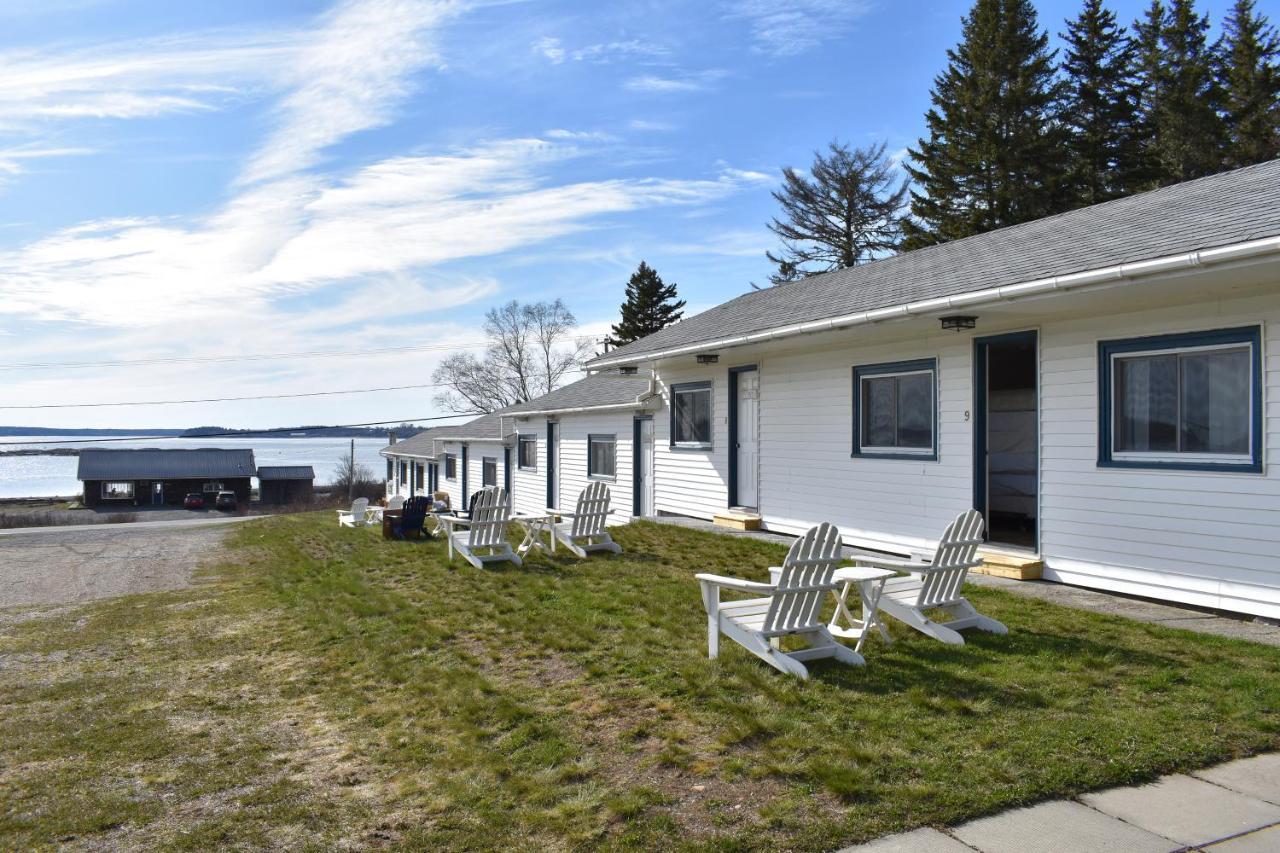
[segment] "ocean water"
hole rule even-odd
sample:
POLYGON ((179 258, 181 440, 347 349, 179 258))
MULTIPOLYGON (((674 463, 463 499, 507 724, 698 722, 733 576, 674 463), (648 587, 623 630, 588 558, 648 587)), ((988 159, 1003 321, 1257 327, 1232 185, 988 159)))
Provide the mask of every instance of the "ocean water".
MULTIPOLYGON (((5 446, 12 442, 42 441, 59 443, 19 445, 24 448, 47 447, 76 447, 75 440, 86 440, 84 447, 113 448, 253 448, 257 465, 313 465, 317 485, 332 483, 338 463, 350 453, 350 438, 143 438, 100 443, 74 436, 0 436, 0 450, 17 448, 5 446)), ((78 459, 74 456, 0 456, 0 497, 69 496, 79 494, 81 487, 76 477, 78 459)), ((373 477, 380 481, 385 475, 385 460, 376 452, 388 443, 382 438, 356 438, 355 443, 356 462, 369 467, 373 477)))

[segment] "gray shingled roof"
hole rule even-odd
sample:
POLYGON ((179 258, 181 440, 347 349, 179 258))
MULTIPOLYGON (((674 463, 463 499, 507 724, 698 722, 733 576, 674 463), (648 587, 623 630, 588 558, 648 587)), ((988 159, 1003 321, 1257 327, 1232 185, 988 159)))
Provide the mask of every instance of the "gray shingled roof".
POLYGON ((429 428, 407 438, 382 448, 379 452, 383 454, 395 454, 429 458, 435 458, 436 454, 432 433, 437 432, 441 428, 429 428))
POLYGON ((100 449, 82 449, 79 454, 77 480, 192 479, 250 477, 256 472, 252 449, 100 449))
POLYGON ((314 480, 315 476, 313 467, 309 465, 303 466, 260 466, 257 473, 258 479, 262 481, 291 480, 314 480))
POLYGON ((620 356, 642 357, 648 354, 781 327, 997 287, 1222 246, 1280 234, 1280 159, 1228 172, 816 276, 792 284, 750 292, 596 359, 613 362, 620 356))
POLYGON ((651 389, 649 377, 636 375, 624 376, 614 372, 604 372, 589 376, 537 398, 502 410, 503 415, 518 416, 524 413, 545 413, 592 407, 631 404, 651 389))
POLYGON ((436 442, 454 440, 477 440, 498 441, 502 439, 501 421, 503 412, 495 412, 481 416, 464 424, 437 427, 432 430, 432 437, 436 442))

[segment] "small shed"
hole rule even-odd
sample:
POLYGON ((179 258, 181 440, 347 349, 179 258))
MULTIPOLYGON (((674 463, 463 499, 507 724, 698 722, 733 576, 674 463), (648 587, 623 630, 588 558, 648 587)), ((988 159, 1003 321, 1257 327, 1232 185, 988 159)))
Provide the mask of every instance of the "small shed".
POLYGON ((77 477, 83 484, 85 506, 106 506, 181 505, 187 493, 200 493, 210 500, 220 491, 233 491, 241 504, 249 502, 252 477, 256 467, 252 449, 211 448, 195 449, 90 449, 80 450, 77 477))
POLYGON ((263 466, 258 468, 259 490, 260 501, 265 504, 283 505, 297 503, 308 503, 312 501, 314 493, 314 470, 312 466, 263 466))

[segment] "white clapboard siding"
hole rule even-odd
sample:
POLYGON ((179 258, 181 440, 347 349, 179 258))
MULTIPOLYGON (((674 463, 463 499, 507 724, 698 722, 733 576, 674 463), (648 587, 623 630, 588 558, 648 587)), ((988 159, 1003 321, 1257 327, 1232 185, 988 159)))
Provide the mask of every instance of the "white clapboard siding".
POLYGON ((909 342, 822 348, 776 355, 761 360, 760 449, 760 510, 769 529, 798 534, 820 520, 839 526, 847 543, 899 552, 927 547, 956 515, 972 506, 971 435, 964 414, 970 405, 971 341, 950 333, 917 338, 909 342), (938 360, 939 461, 922 461, 852 457, 852 372, 856 366, 934 357, 938 360))
POLYGON ((660 377, 660 389, 663 399, 663 408, 654 415, 655 450, 654 455, 654 503, 658 513, 672 513, 710 519, 728 506, 727 405, 727 368, 712 366, 681 371, 664 370, 660 377), (712 381, 712 448, 708 450, 694 450, 670 447, 670 386, 677 383, 712 381))
POLYGON ((1264 474, 1134 470, 1097 466, 1097 352, 1099 340, 1232 327, 1264 323, 1266 424, 1265 451, 1269 462, 1280 449, 1280 362, 1276 359, 1280 304, 1274 296, 1252 297, 1043 325, 1042 332, 1042 554, 1049 579, 1216 607, 1280 617, 1280 478, 1271 464, 1264 474))
POLYGON ((455 509, 459 509, 463 506, 461 477, 462 473, 461 458, 461 444, 454 442, 447 442, 438 446, 439 473, 438 490, 447 492, 450 497, 450 506, 455 509), (451 480, 446 478, 445 453, 454 455, 456 461, 456 477, 451 480))
POLYGON ((572 512, 580 494, 592 481, 588 476, 588 435, 614 435, 616 442, 616 477, 603 480, 610 491, 614 518, 629 516, 632 508, 633 486, 633 411, 567 414, 560 417, 559 508, 572 512))
POLYGON ((522 435, 533 435, 537 438, 535 467, 531 469, 519 469, 518 442, 512 449, 512 486, 511 493, 514 512, 518 514, 538 514, 546 510, 546 422, 541 420, 518 421, 514 430, 522 435))

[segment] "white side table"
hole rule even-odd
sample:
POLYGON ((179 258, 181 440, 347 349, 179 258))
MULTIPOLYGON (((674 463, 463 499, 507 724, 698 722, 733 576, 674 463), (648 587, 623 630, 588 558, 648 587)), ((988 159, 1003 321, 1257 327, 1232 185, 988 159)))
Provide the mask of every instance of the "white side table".
POLYGON ((525 530, 525 537, 515 551, 522 557, 535 548, 551 554, 554 547, 554 540, 551 528, 554 522, 554 515, 525 515, 512 515, 509 520, 525 530), (547 535, 552 547, 547 546, 540 540, 544 531, 547 535))
POLYGON ((892 643, 888 632, 879 617, 878 608, 886 580, 897 575, 896 571, 870 567, 855 566, 836 570, 832 579, 843 584, 837 596, 836 608, 828 628, 833 635, 849 639, 856 639, 855 652, 861 651, 872 628, 876 628, 886 643, 892 643), (848 609, 847 598, 853 586, 857 587, 861 605, 861 618, 855 618, 848 609))

